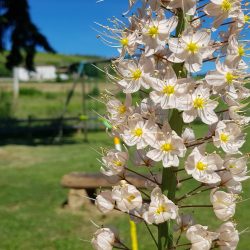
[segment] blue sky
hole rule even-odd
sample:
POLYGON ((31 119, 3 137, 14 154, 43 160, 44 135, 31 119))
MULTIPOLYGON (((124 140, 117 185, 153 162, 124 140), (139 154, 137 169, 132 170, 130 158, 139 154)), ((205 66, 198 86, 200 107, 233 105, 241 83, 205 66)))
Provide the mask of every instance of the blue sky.
POLYGON ((93 23, 96 21, 100 23, 105 23, 108 18, 114 16, 122 19, 122 14, 128 7, 128 1, 124 0, 106 0, 97 4, 95 0, 40 0, 29 0, 30 8, 30 13, 33 21, 47 38, 58 53, 75 54, 83 54, 94 55, 111 56, 116 54, 116 50, 105 45, 96 38, 97 32, 92 29, 98 27, 93 23))

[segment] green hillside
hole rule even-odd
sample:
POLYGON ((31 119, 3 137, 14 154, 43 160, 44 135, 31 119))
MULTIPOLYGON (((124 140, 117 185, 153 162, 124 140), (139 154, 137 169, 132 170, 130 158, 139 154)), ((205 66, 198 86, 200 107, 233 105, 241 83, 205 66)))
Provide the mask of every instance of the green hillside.
MULTIPOLYGON (((83 55, 73 55, 57 54, 41 53, 37 53, 35 57, 35 65, 53 65, 58 67, 59 66, 64 66, 73 63, 81 61, 92 60, 100 59, 102 58, 97 56, 83 55)), ((7 69, 5 67, 6 56, 7 52, 2 53, 4 54, 0 54, 0 77, 6 77, 11 76, 11 72, 7 69)))

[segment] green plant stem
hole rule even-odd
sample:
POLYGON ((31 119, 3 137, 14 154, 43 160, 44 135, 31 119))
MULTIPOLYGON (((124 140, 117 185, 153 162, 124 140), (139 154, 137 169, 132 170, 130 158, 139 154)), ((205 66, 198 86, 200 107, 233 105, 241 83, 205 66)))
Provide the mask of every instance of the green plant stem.
MULTIPOLYGON (((167 195, 167 196, 171 201, 175 202, 175 196, 177 184, 177 177, 176 168, 172 167, 168 168, 163 168, 161 189, 163 194, 167 195)), ((173 235, 172 222, 168 221, 158 225, 158 250, 169 249, 173 248, 173 235)), ((170 118, 169 123, 172 129, 179 135, 182 133, 183 123, 180 111, 176 110, 177 109, 173 110, 170 118)), ((178 24, 176 30, 176 38, 182 33, 185 28, 186 23, 183 11, 180 9, 178 9, 178 24)), ((186 77, 187 75, 186 70, 183 69, 183 62, 178 64, 173 64, 173 68, 177 76, 186 77)))

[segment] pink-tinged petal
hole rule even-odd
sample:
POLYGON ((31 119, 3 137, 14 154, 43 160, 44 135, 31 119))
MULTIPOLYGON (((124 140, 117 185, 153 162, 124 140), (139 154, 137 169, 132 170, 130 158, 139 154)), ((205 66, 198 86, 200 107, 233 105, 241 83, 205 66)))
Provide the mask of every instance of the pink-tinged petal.
POLYGON ((190 110, 192 107, 192 100, 191 95, 187 94, 186 95, 182 95, 179 97, 178 98, 177 105, 179 110, 186 111, 190 110))
POLYGON ((180 39, 176 38, 170 38, 168 43, 169 47, 170 50, 174 53, 178 53, 178 54, 183 52, 185 48, 185 44, 180 41, 180 39))
POLYGON ((220 6, 216 4, 212 3, 209 3, 209 4, 205 6, 203 10, 207 15, 212 16, 218 16, 222 14, 222 11, 220 6))
POLYGON ((160 80, 161 79, 153 78, 151 76, 150 82, 151 83, 149 83, 151 87, 155 90, 160 91, 162 91, 165 85, 164 81, 160 80))
POLYGON ((176 28, 178 24, 178 17, 176 16, 172 16, 169 20, 168 18, 165 28, 166 29, 168 34, 169 34, 176 29, 176 28))
POLYGON ((193 54, 188 54, 187 58, 186 58, 184 66, 185 66, 188 71, 194 73, 194 72, 198 72, 201 69, 202 65, 202 58, 200 54, 198 53, 195 54, 191 53, 193 54))
POLYGON ((186 57, 187 57, 187 51, 184 50, 182 53, 178 54, 172 53, 168 58, 168 60, 175 63, 179 63, 184 62, 186 57))
POLYGON ((225 75, 220 73, 219 71, 209 71, 206 76, 205 79, 208 84, 214 86, 222 86, 225 82, 225 75))
POLYGON ((197 109, 198 115, 205 124, 211 125, 217 122, 218 120, 218 118, 214 111, 211 109, 206 108, 202 109, 198 109, 198 111, 197 109))
POLYGON ((198 30, 193 36, 193 42, 197 43, 200 46, 207 46, 209 44, 211 37, 211 32, 206 29, 200 29, 202 30, 198 30))
POLYGON ((123 91, 125 93, 132 93, 136 92, 140 89, 140 85, 138 81, 131 80, 123 91))
POLYGON ((185 123, 189 123, 193 121, 194 121, 194 120, 197 116, 197 111, 195 110, 192 110, 188 111, 184 111, 183 114, 183 120, 185 123))
POLYGON ((195 14, 196 10, 196 2, 198 1, 194 0, 190 0, 188 1, 184 1, 184 13, 185 11, 187 15, 189 15, 193 16, 195 14))
POLYGON ((223 12, 222 14, 218 15, 215 19, 213 24, 213 28, 217 29, 223 22, 224 20, 228 18, 228 14, 223 12))
POLYGON ((146 156, 154 161, 158 161, 157 162, 161 161, 163 156, 163 152, 157 149, 154 149, 150 151, 146 154, 146 156))
POLYGON ((153 91, 150 93, 150 97, 155 104, 160 103, 162 98, 163 98, 163 94, 157 91, 153 91))

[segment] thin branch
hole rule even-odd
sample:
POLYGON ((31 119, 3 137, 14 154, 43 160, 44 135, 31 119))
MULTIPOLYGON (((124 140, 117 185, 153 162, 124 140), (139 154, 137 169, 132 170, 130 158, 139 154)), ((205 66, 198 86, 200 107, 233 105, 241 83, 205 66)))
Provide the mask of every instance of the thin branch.
POLYGON ((206 6, 207 5, 209 4, 207 3, 197 8, 197 10, 198 10, 206 6))
POLYGON ((204 14, 195 18, 190 21, 191 23, 206 16, 208 15, 206 14, 204 14))
POLYGON ((179 206, 179 208, 196 208, 205 207, 210 208, 214 206, 212 205, 181 205, 183 206, 179 206))
POLYGON ((146 179, 158 185, 161 185, 157 182, 156 182, 153 180, 144 175, 137 172, 133 170, 126 167, 125 168, 126 170, 131 172, 135 174, 140 176, 141 177, 146 179))
POLYGON ((151 230, 146 222, 144 220, 144 225, 145 223, 146 227, 150 234, 158 250, 158 244, 151 230))
POLYGON ((205 188, 207 189, 200 190, 194 193, 192 193, 189 195, 185 195, 181 197, 178 199, 176 200, 178 201, 182 201, 180 200, 185 199, 193 196, 201 193, 207 191, 214 189, 216 187, 212 186, 214 187, 205 188))
POLYGON ((177 199, 176 198, 177 202, 178 202, 182 200, 183 199, 188 198, 186 197, 191 196, 191 194, 199 189, 204 185, 202 184, 199 185, 199 186, 194 189, 190 191, 184 195, 177 199))
POLYGON ((179 183, 181 183, 185 181, 193 179, 193 177, 189 177, 179 180, 179 183))

